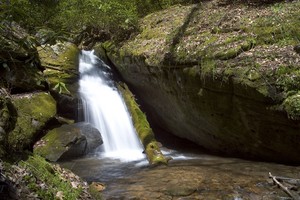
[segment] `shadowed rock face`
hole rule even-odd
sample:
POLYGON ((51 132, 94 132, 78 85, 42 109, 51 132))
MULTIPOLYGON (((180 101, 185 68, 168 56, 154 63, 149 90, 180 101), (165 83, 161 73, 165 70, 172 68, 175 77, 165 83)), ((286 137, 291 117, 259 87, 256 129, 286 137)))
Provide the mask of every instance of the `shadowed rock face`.
MULTIPOLYGON (((199 6, 173 7, 169 10, 147 16, 141 23, 141 33, 118 49, 111 45, 104 44, 110 59, 143 103, 149 117, 162 128, 176 135, 190 140, 208 149, 232 155, 281 162, 300 163, 298 142, 300 138, 299 130, 300 126, 298 108, 299 85, 294 81, 299 79, 298 73, 300 56, 293 50, 293 45, 297 45, 296 36, 291 33, 287 35, 281 33, 275 36, 271 32, 276 31, 276 26, 285 26, 278 21, 272 26, 268 21, 276 14, 275 5, 256 7, 248 7, 243 4, 222 5, 216 0, 204 3, 199 6)), ((292 19, 291 24, 295 22, 292 15, 298 12, 293 7, 300 7, 300 3, 280 3, 283 19, 292 19)))

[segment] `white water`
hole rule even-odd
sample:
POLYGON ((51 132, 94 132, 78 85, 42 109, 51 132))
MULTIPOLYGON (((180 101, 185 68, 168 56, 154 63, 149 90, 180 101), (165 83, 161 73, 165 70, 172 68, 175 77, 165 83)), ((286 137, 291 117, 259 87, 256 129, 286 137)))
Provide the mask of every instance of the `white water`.
POLYGON ((101 150, 101 156, 119 159, 123 161, 131 161, 145 158, 144 154, 142 153, 143 149, 141 144, 138 138, 131 119, 124 102, 117 89, 113 86, 113 82, 109 79, 109 67, 105 64, 93 54, 93 51, 82 51, 79 64, 80 79, 79 84, 79 92, 83 101, 84 117, 85 121, 90 123, 100 131, 103 139, 103 144, 101 150))

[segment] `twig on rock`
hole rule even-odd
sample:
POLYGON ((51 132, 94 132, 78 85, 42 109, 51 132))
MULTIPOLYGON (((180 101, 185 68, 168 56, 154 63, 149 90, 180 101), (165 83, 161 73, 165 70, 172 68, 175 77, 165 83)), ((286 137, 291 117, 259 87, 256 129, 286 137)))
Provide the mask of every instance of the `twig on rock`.
POLYGON ((279 180, 282 180, 286 178, 281 177, 280 176, 278 181, 278 178, 278 177, 272 175, 270 171, 269 173, 269 178, 272 178, 273 182, 277 185, 287 194, 295 200, 300 200, 300 196, 297 194, 296 194, 288 189, 289 188, 283 185, 283 184, 279 182, 279 180))

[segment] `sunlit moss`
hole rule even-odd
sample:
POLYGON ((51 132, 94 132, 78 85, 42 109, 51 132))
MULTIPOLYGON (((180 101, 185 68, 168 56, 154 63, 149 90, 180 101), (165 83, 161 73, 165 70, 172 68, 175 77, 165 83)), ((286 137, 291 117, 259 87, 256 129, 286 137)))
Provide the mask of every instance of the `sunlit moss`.
POLYGON ((18 151, 24 148, 28 148, 32 141, 37 135, 46 122, 53 117, 56 113, 56 104, 53 98, 49 94, 45 93, 37 93, 30 96, 26 96, 15 98, 13 99, 13 103, 17 110, 18 115, 17 120, 15 127, 12 132, 8 136, 8 143, 11 150, 18 151))

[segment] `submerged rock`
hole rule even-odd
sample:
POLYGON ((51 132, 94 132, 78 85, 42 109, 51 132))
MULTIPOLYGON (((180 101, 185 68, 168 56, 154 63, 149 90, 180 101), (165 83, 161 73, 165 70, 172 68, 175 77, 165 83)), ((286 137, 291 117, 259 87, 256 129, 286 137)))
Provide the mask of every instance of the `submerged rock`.
POLYGON ((99 131, 91 125, 87 123, 79 122, 81 123, 77 123, 68 125, 63 125, 50 131, 39 141, 35 144, 34 148, 34 152, 42 156, 51 161, 65 160, 82 156, 91 152, 103 143, 101 135, 99 131))
POLYGON ((248 6, 246 2, 223 4, 221 0, 205 1, 200 5, 188 6, 175 6, 169 9, 146 16, 140 23, 141 33, 123 43, 121 47, 108 43, 103 44, 109 57, 125 80, 132 88, 146 110, 147 114, 159 127, 180 137, 188 139, 210 150, 236 156, 281 162, 300 163, 299 151, 300 130, 299 77, 299 65, 300 55, 293 50, 294 45, 298 45, 299 22, 299 2, 274 4, 257 7, 248 6), (281 6, 280 20, 275 20, 278 11, 273 6, 281 6), (290 30, 285 33, 279 30, 290 30))

